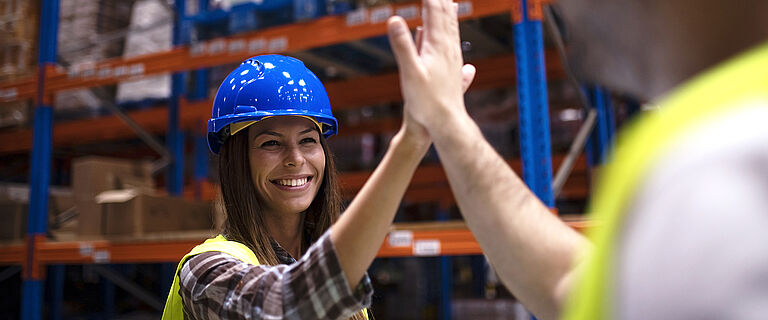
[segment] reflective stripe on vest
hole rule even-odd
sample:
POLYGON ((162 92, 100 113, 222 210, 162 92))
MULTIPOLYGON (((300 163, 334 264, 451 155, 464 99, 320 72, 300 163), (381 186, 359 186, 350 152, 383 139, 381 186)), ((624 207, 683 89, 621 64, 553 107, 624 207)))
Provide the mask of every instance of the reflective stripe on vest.
POLYGON ((601 227, 590 230, 588 235, 596 246, 587 259, 583 274, 571 292, 562 318, 569 320, 601 320, 613 318, 615 314, 613 304, 616 272, 614 259, 624 218, 621 214, 627 211, 635 194, 652 167, 671 146, 686 133, 696 129, 703 123, 747 104, 743 102, 759 100, 768 101, 768 43, 758 47, 706 72, 687 83, 659 103, 660 109, 645 114, 627 128, 619 138, 612 159, 605 167, 589 210, 595 220, 601 221, 601 227))
MULTIPOLYGON (((253 251, 243 244, 235 241, 228 241, 222 234, 215 237, 208 239, 203 243, 195 247, 181 259, 175 271, 173 283, 167 298, 162 317, 162 320, 183 320, 183 307, 181 297, 179 293, 180 287, 180 281, 179 274, 181 269, 186 261, 193 256, 201 253, 214 251, 226 253, 244 262, 255 265, 260 264, 253 251)), ((367 308, 363 310, 364 319, 369 319, 367 308)))

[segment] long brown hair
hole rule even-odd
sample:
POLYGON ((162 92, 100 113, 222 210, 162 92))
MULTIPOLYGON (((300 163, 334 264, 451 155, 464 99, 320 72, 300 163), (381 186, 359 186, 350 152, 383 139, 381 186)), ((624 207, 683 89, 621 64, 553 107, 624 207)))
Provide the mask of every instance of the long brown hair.
MULTIPOLYGON (((252 181, 249 163, 249 151, 248 130, 242 130, 225 141, 221 149, 218 166, 220 181, 222 206, 226 215, 222 232, 228 240, 235 241, 242 243, 252 250, 261 264, 274 265, 280 264, 271 243, 271 238, 265 227, 265 222, 257 196, 257 191, 252 181)), ((304 213, 305 237, 313 243, 337 220, 342 209, 342 199, 338 181, 338 174, 332 154, 327 146, 327 142, 321 133, 319 140, 325 155, 325 165, 323 180, 317 194, 308 208, 304 213)), ((350 319, 363 320, 362 310, 350 319)), ((303 252, 307 247, 302 247, 303 252)))

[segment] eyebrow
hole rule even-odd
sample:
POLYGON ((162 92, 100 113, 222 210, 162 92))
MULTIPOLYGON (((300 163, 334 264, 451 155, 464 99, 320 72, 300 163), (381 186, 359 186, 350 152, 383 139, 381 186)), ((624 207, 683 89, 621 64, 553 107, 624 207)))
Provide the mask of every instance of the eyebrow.
POLYGON ((315 131, 315 128, 313 127, 311 127, 307 129, 300 132, 299 134, 305 134, 310 132, 315 131))
POLYGON ((282 137, 283 135, 279 133, 273 131, 267 130, 266 130, 256 134, 255 138, 265 134, 270 135, 276 136, 278 137, 282 137))
MULTIPOLYGON (((269 130, 265 130, 263 131, 258 133, 254 138, 258 137, 262 135, 270 135, 279 137, 283 137, 283 135, 277 132, 269 130)), ((304 130, 299 133, 300 135, 305 134, 316 130, 315 129, 314 127, 310 127, 310 128, 304 130)))

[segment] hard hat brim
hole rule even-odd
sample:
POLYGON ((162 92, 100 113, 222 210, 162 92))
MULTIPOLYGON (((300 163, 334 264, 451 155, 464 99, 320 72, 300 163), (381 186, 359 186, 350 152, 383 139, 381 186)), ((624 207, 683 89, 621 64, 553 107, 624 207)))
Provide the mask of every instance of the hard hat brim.
POLYGON ((209 148, 214 154, 218 154, 221 147, 232 133, 230 131, 230 125, 243 122, 256 122, 268 117, 283 116, 300 116, 313 118, 321 127, 321 134, 326 138, 334 135, 338 133, 338 123, 335 117, 330 117, 324 114, 302 110, 276 110, 272 112, 268 111, 258 111, 250 113, 245 113, 229 115, 209 120, 207 124, 208 134, 207 140, 209 148))

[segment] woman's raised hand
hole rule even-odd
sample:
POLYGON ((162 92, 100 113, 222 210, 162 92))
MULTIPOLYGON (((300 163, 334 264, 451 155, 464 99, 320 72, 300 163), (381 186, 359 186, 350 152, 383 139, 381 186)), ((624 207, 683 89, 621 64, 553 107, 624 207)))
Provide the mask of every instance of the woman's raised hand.
POLYGON ((432 127, 441 125, 440 119, 453 112, 466 112, 463 100, 463 93, 467 90, 475 75, 475 68, 471 64, 464 65, 461 52, 456 4, 449 0, 423 0, 423 28, 417 30, 415 42, 412 37, 405 21, 396 15, 388 20, 388 35, 398 64, 401 88, 404 100, 404 128, 411 132, 425 135, 432 127))

